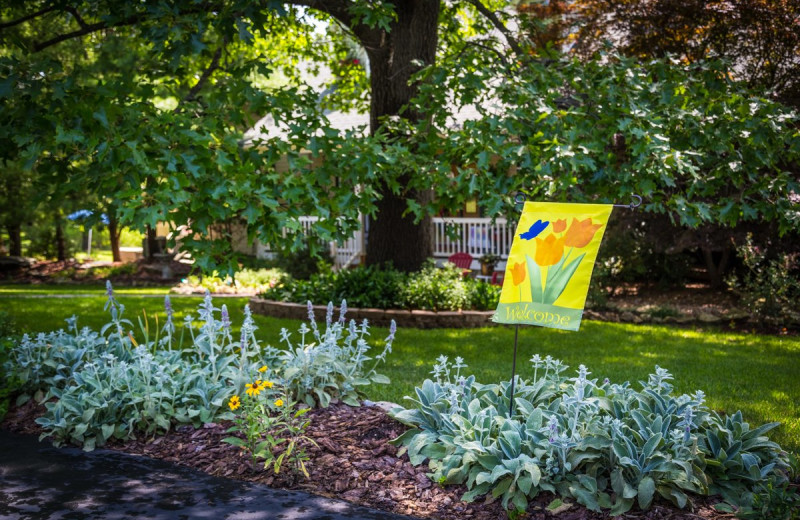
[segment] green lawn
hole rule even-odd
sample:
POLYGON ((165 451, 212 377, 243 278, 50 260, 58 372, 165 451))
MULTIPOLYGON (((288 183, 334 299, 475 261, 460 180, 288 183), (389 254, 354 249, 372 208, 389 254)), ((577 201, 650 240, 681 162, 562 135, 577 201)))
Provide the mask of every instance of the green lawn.
MULTIPOLYGON (((0 284, 0 305, 4 304, 2 297, 9 296, 32 295, 87 295, 89 294, 101 296, 105 294, 106 289, 104 284, 89 285, 61 284, 47 284, 35 285, 13 284, 0 284)), ((164 295, 168 294, 171 286, 165 284, 164 286, 144 287, 114 287, 115 294, 120 295, 164 295)))
MULTIPOLYGON (((731 413, 741 409, 752 425, 776 420, 783 424, 772 437, 790 451, 800 452, 800 338, 689 330, 675 327, 608 323, 584 321, 579 332, 571 332, 525 327, 519 333, 518 374, 532 376, 527 360, 534 354, 550 355, 561 359, 573 368, 585 363, 593 377, 619 382, 644 380, 657 364, 675 375, 674 385, 679 392, 705 391, 711 408, 731 413)), ((388 362, 382 371, 392 379, 392 385, 369 388, 369 397, 374 400, 387 400, 403 403, 402 396, 413 394, 413 388, 427 376, 437 355, 462 356, 479 382, 490 382, 510 378, 514 333, 511 327, 494 327, 485 329, 433 330, 400 329, 388 362)), ((22 331, 37 332, 64 327, 64 317, 79 315, 79 325, 98 328, 107 321, 107 315, 102 311, 104 300, 101 289, 96 297, 54 298, 23 298, 18 291, 11 296, 3 286, 0 290, 0 310, 8 311, 22 331)), ((122 294, 118 291, 119 300, 126 305, 126 316, 135 323, 143 308, 151 319, 156 313, 163 321, 163 301, 159 298, 122 294)), ((277 345, 280 328, 296 329, 301 322, 257 316, 258 334, 264 344, 277 345)), ((228 305, 233 323, 239 325, 247 298, 216 298, 216 306, 228 305)), ((172 300, 177 320, 195 311, 199 298, 176 298, 172 300)), ((378 344, 388 334, 386 329, 374 328, 371 336, 378 344)))

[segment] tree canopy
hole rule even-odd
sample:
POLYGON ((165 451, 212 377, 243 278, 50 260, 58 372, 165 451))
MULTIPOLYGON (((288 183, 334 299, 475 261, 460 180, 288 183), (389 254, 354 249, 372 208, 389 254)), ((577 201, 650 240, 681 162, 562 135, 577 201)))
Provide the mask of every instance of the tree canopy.
POLYGON ((724 64, 702 61, 688 64, 667 58, 642 63, 610 54, 579 60, 536 45, 510 6, 501 2, 420 0, 390 3, 359 0, 295 0, 291 2, 170 0, 136 3, 114 0, 71 2, 40 0, 0 9, 0 151, 4 176, 15 175, 13 165, 34 172, 39 183, 57 192, 79 189, 115 195, 121 221, 142 226, 167 221, 192 228, 184 243, 204 269, 232 266, 231 243, 224 233, 204 238, 216 224, 245 224, 251 237, 273 245, 303 243, 300 215, 321 216, 316 231, 322 240, 347 238, 359 224, 358 213, 372 216, 367 262, 393 261, 402 269, 414 269, 430 252, 424 219, 478 196, 487 215, 497 216, 509 211, 514 192, 520 189, 547 199, 627 201, 634 192, 646 197, 648 211, 666 213, 689 226, 716 219, 731 225, 743 220, 770 219, 786 230, 797 226, 799 134, 797 114, 729 78, 724 64), (300 63, 330 67, 339 93, 327 101, 339 106, 370 106, 370 135, 330 128, 318 93, 304 85, 300 63), (266 113, 288 125, 289 134, 242 147, 242 134, 266 113), (453 128, 447 117, 472 105, 480 116, 453 128), (366 65, 351 58, 358 45, 366 51, 366 65))

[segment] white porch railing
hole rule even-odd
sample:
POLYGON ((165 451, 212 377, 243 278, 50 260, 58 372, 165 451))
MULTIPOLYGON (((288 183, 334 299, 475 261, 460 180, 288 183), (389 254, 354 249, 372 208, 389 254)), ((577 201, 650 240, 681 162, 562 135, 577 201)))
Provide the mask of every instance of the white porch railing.
POLYGON ((465 252, 477 259, 486 254, 493 254, 503 259, 507 258, 513 238, 514 228, 507 223, 506 219, 497 219, 493 225, 490 218, 433 218, 434 234, 434 257, 447 257, 458 252, 465 252), (447 233, 449 227, 454 228, 452 236, 447 233))
MULTIPOLYGON (((362 252, 362 245, 363 241, 362 237, 363 231, 358 229, 351 237, 340 244, 336 242, 330 242, 330 252, 335 264, 336 269, 346 268, 352 265, 357 265, 360 261, 360 256, 362 252)), ((313 216, 302 216, 299 220, 302 226, 304 233, 308 233, 319 219, 319 217, 313 216)))
MULTIPOLYGON (((504 219, 497 219, 493 224, 489 218, 437 218, 432 219, 434 235, 434 258, 445 259, 456 252, 466 252, 474 258, 473 266, 478 266, 477 259, 486 254, 493 254, 506 261, 513 238, 514 228, 504 219), (453 229, 452 235, 447 233, 448 226, 453 229)), ((359 263, 362 252, 363 231, 359 230, 350 238, 341 243, 331 242, 330 249, 336 268, 346 268, 359 263)), ((315 216, 304 216, 299 218, 304 232, 308 233, 319 219, 315 216)), ((258 253, 260 257, 269 254, 268 248, 259 244, 258 253)))

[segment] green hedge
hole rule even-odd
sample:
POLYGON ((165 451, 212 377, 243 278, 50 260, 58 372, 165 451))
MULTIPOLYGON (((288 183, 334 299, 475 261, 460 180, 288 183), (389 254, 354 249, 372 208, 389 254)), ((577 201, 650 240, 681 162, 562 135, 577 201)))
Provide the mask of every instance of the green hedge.
POLYGON ((337 301, 346 300, 351 307, 391 309, 419 309, 436 311, 469 309, 476 310, 493 310, 499 301, 500 288, 471 278, 462 278, 461 270, 450 264, 438 269, 431 260, 421 271, 407 274, 388 266, 371 266, 333 272, 322 272, 312 275, 308 280, 288 279, 262 293, 262 297, 272 300, 300 303, 311 301, 337 301))

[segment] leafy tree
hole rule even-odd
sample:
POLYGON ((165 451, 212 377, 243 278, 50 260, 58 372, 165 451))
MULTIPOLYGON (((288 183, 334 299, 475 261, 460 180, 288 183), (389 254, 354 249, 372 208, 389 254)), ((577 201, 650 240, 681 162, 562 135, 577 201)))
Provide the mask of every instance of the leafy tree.
POLYGON ((8 248, 7 253, 13 256, 22 256, 22 239, 21 232, 23 223, 29 220, 35 210, 35 204, 31 202, 33 195, 33 172, 27 171, 14 162, 8 161, 0 161, 0 224, 8 235, 8 248))
POLYGON ((626 0, 610 2, 606 0, 579 0, 575 2, 555 2, 567 16, 558 23, 560 34, 555 40, 566 37, 583 56, 592 54, 609 41, 619 52, 636 57, 663 57, 670 54, 694 63, 712 57, 721 57, 731 62, 733 74, 756 89, 770 94, 793 106, 800 106, 800 32, 797 27, 800 16, 800 4, 790 0, 730 0, 713 2, 705 0, 626 0))
MULTIPOLYGON (((406 199, 425 201, 426 194, 404 189, 405 180, 416 172, 401 172, 397 179, 371 178, 372 187, 355 196, 349 179, 327 178, 317 172, 314 186, 285 175, 273 175, 275 152, 262 154, 240 150, 238 135, 253 121, 249 116, 268 110, 288 115, 316 156, 326 150, 311 139, 322 118, 313 95, 292 86, 268 99, 255 85, 274 70, 286 70, 298 53, 276 56, 270 47, 283 49, 309 35, 307 14, 276 2, 232 0, 203 2, 164 0, 142 4, 118 1, 60 3, 43 0, 4 8, 0 32, 4 49, 1 67, 5 79, 0 86, 5 133, 11 155, 47 171, 53 182, 68 187, 81 184, 101 193, 113 193, 126 202, 120 216, 148 226, 167 218, 203 234, 214 221, 244 221, 255 236, 273 243, 285 240, 281 229, 300 230, 294 218, 313 209, 329 219, 321 227, 322 235, 341 238, 355 226, 355 212, 362 208, 374 217, 368 260, 375 263, 391 259, 400 267, 413 268, 429 255, 428 227, 405 215, 406 199), (328 189, 337 182, 348 191, 328 189), (305 118, 293 112, 299 106, 305 118), (352 205, 354 197, 366 202, 352 205)), ((438 0, 391 4, 337 0, 314 2, 299 1, 289 3, 314 9, 330 22, 359 42, 368 53, 371 132, 376 133, 381 117, 399 115, 417 89, 409 80, 412 74, 436 59, 441 7, 438 0)), ((200 241, 188 237, 183 245, 194 248, 202 265, 212 267, 223 260, 231 245, 223 240, 200 241)), ((331 47, 306 41, 303 58, 324 58, 331 47)), ((413 122, 423 115, 410 109, 401 115, 413 122)), ((331 48, 342 49, 341 37, 331 48)), ((302 163, 292 174, 304 171, 302 163)), ((300 241, 295 232, 288 239, 300 241)))
POLYGON ((632 191, 648 196, 647 210, 667 214, 691 227, 717 218, 731 225, 741 220, 772 219, 785 230, 797 224, 796 208, 782 195, 797 191, 798 116, 732 82, 720 66, 703 62, 687 66, 662 60, 643 65, 614 56, 581 63, 544 52, 510 29, 511 11, 501 2, 420 0, 389 3, 359 0, 295 0, 288 2, 158 0, 144 4, 109 0, 65 4, 41 0, 3 9, 0 27, 0 138, 10 159, 38 171, 51 185, 116 195, 120 218, 144 226, 165 220, 192 227, 181 243, 193 251, 201 268, 231 266, 231 237, 223 232, 206 239, 210 227, 233 223, 245 225, 250 235, 270 244, 304 244, 299 215, 314 214, 322 218, 315 231, 322 240, 345 238, 359 225, 358 212, 372 216, 367 257, 370 264, 391 260, 402 270, 416 269, 431 250, 426 219, 441 209, 452 208, 477 195, 490 216, 510 210, 512 193, 520 188, 543 197, 565 200, 626 200, 632 191), (370 132, 330 129, 317 93, 305 87, 295 64, 301 59, 330 64, 341 85, 341 105, 363 101, 362 85, 369 81, 370 132), (242 146, 241 133, 267 112, 287 133, 242 146), (350 70, 353 40, 367 53, 369 73, 350 70), (479 114, 455 130, 448 118, 453 111, 475 105, 479 114), (337 28, 319 38, 309 12, 337 28), (287 80, 275 88, 279 74, 287 80))
MULTIPOLYGON (((544 200, 627 202, 633 192, 645 197, 644 212, 667 216, 675 225, 703 232, 711 223, 729 227, 773 221, 781 235, 800 229, 800 117, 797 112, 755 93, 743 83, 731 80, 725 65, 716 61, 685 64, 670 59, 639 61, 610 54, 599 60, 558 59, 534 60, 522 66, 485 63, 481 73, 468 78, 451 78, 447 71, 430 69, 424 103, 435 107, 449 97, 480 106, 484 117, 449 133, 444 145, 429 136, 427 145, 441 150, 431 182, 437 187, 436 200, 445 205, 478 195, 487 212, 493 214, 511 202, 505 194, 520 190, 544 200), (460 166, 454 176, 450 164, 460 166)), ((443 133, 445 120, 442 113, 437 120, 443 133)))

